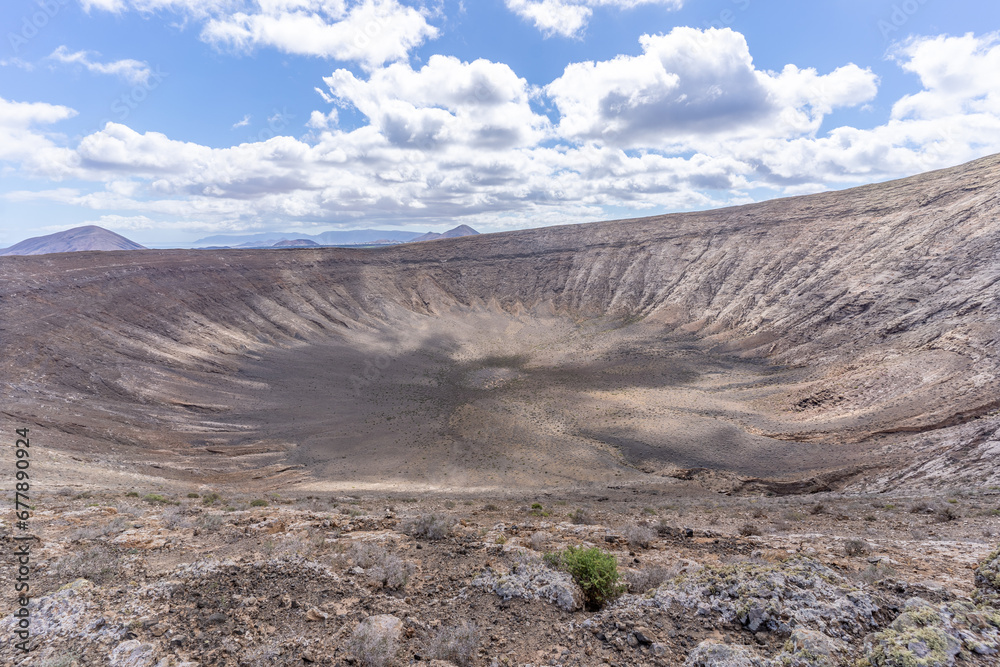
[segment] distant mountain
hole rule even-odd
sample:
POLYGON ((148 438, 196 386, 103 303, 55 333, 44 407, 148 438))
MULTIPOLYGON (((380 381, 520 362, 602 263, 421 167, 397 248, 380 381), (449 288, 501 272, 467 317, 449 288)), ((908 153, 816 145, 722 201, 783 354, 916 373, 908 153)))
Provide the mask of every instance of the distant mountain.
POLYGON ((408 242, 419 236, 418 232, 395 230, 390 231, 384 230, 365 229, 350 231, 332 231, 324 232, 312 238, 323 244, 331 245, 346 244, 372 244, 378 242, 408 242))
POLYGON ((429 232, 411 240, 411 242, 417 242, 434 240, 448 238, 456 238, 465 236, 478 235, 477 231, 464 224, 442 233, 429 232))
POLYGON ((288 240, 282 240, 272 245, 271 247, 276 248, 305 247, 318 247, 321 245, 314 241, 307 239, 303 239, 288 240))
POLYGON ((144 247, 120 235, 100 227, 91 225, 79 227, 49 235, 30 238, 0 251, 0 255, 38 255, 42 254, 96 250, 100 251, 145 249, 144 247))
POLYGON ((311 240, 320 245, 340 245, 386 243, 410 241, 422 235, 417 232, 368 229, 344 231, 329 231, 314 235, 295 233, 270 232, 242 235, 217 235, 203 238, 193 243, 193 247, 215 246, 253 248, 271 247, 277 242, 288 240, 311 240))

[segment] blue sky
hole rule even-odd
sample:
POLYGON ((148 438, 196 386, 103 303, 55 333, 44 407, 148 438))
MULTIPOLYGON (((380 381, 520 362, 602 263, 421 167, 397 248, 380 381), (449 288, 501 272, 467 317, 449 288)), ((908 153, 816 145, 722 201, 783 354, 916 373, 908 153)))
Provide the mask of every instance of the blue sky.
POLYGON ((1000 13, 993 2, 835 0, 821 3, 742 0, 16 0, 0 5, 0 246, 83 224, 98 224, 148 245, 184 244, 209 234, 266 231, 319 231, 370 227, 441 231, 462 223, 490 231, 717 207, 884 180, 960 163, 1000 149, 1000 13))

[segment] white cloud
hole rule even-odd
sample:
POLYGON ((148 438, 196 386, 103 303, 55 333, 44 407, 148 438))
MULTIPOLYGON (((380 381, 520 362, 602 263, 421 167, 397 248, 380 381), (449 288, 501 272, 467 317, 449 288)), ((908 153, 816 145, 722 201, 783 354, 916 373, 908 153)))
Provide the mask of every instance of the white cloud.
POLYGON ((466 64, 453 57, 434 55, 422 69, 414 71, 409 65, 395 64, 377 71, 365 82, 343 68, 324 79, 334 98, 342 104, 354 106, 368 118, 372 127, 394 146, 435 150, 450 145, 462 145, 477 149, 488 148, 506 148, 534 145, 545 137, 549 123, 546 117, 533 112, 530 106, 528 84, 506 65, 481 59, 466 64))
POLYGON ((106 228, 121 230, 135 230, 156 229, 161 225, 145 215, 125 216, 114 214, 101 215, 97 220, 89 220, 80 224, 85 225, 95 225, 106 228))
POLYGON ((168 11, 202 22, 201 39, 218 47, 244 52, 263 47, 274 48, 286 53, 358 62, 371 71, 383 64, 407 59, 413 49, 438 36, 439 30, 427 22, 429 11, 402 4, 397 0, 84 0, 84 9, 121 12, 129 9, 145 13, 168 11))
POLYGON ((43 103, 29 103, 9 101, 0 97, 0 161, 18 165, 23 172, 60 178, 68 174, 74 168, 75 154, 71 149, 59 146, 46 134, 38 130, 37 126, 49 125, 76 116, 78 112, 68 107, 43 103))
POLYGON ((72 146, 46 128, 76 113, 63 106, 0 101, 0 159, 24 172, 55 180, 72 177, 74 187, 5 194, 9 201, 49 200, 131 219, 140 216, 208 229, 238 230, 268 224, 308 226, 344 223, 433 225, 465 223, 495 228, 559 223, 667 209, 703 208, 747 202, 756 187, 773 194, 798 193, 916 173, 1000 151, 1000 108, 988 83, 998 45, 996 36, 927 38, 904 44, 894 56, 900 67, 917 75, 923 89, 899 102, 899 113, 870 129, 843 127, 821 131, 832 109, 865 104, 876 92, 876 77, 869 71, 848 64, 826 73, 791 65, 776 73, 756 69, 741 35, 727 31, 676 30, 670 34, 644 38, 642 55, 573 65, 546 90, 561 114, 555 126, 531 104, 539 101, 529 84, 504 63, 433 56, 419 69, 399 62, 361 76, 340 68, 326 78, 326 100, 356 110, 368 121, 350 131, 337 126, 337 109, 312 113, 305 137, 276 136, 227 148, 213 148, 111 123, 72 146), (603 131, 614 122, 619 133, 613 140, 603 131))
POLYGON ((84 51, 70 52, 66 45, 61 45, 49 55, 48 59, 67 64, 75 64, 80 65, 91 72, 107 75, 116 76, 132 84, 143 84, 148 81, 151 71, 147 63, 131 59, 126 59, 104 63, 92 60, 93 52, 84 51))
POLYGON ((248 126, 251 118, 250 114, 246 114, 241 120, 237 122, 232 125, 232 129, 248 126))
POLYGON ((805 137, 793 141, 742 145, 739 150, 746 156, 756 151, 768 176, 779 180, 801 178, 801 174, 812 173, 819 182, 848 182, 912 174, 961 163, 986 154, 1000 152, 1000 92, 993 83, 1000 68, 1000 34, 993 33, 977 37, 969 34, 960 37, 942 36, 913 38, 895 48, 892 56, 902 69, 917 75, 923 87, 921 91, 903 97, 894 104, 889 122, 870 129, 839 127, 821 137, 805 137))
POLYGON ((699 30, 680 26, 666 35, 644 35, 639 39, 644 52, 637 56, 619 56, 609 61, 574 63, 566 67, 563 75, 544 88, 560 110, 560 135, 575 141, 598 141, 612 145, 681 151, 697 149, 707 141, 765 135, 786 137, 817 130, 823 116, 836 107, 853 106, 873 98, 878 90, 875 74, 850 64, 826 75, 788 65, 780 74, 756 70, 743 35, 728 29, 699 30))
POLYGON ((30 71, 34 71, 34 64, 26 61, 18 57, 0 60, 0 66, 7 67, 11 66, 30 71))
POLYGON ((332 109, 329 113, 325 114, 323 112, 314 110, 311 114, 306 126, 313 129, 322 130, 328 129, 338 124, 338 113, 336 109, 332 109))
POLYGON ((970 33, 960 37, 945 36, 912 38, 895 49, 893 56, 903 69, 917 75, 925 89, 921 92, 903 97, 893 106, 892 117, 898 119, 930 119, 948 117, 958 113, 1000 113, 1000 88, 997 84, 997 77, 1000 72, 1000 32, 977 37, 970 33))
POLYGON ((630 9, 640 5, 659 4, 671 9, 680 9, 684 0, 505 0, 507 7, 521 18, 531 22, 547 37, 558 35, 565 37, 579 37, 586 27, 593 13, 593 7, 606 7, 617 10, 630 9))
POLYGON ((239 7, 243 4, 243 0, 81 0, 82 7, 88 13, 93 9, 115 13, 121 13, 130 9, 148 14, 161 11, 183 13, 196 18, 203 18, 214 13, 239 7))

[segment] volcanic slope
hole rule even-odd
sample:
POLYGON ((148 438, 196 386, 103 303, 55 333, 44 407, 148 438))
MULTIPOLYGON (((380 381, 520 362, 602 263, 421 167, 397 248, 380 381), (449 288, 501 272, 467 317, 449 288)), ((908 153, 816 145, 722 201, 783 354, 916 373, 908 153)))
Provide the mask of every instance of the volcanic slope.
POLYGON ((1000 326, 1000 156, 990 156, 965 165, 883 184, 719 210, 482 235, 374 250, 322 249, 80 253, 0 258, 4 428, 29 425, 56 455, 73 456, 125 485, 136 474, 208 484, 233 482, 301 488, 489 489, 630 484, 699 484, 717 490, 786 492, 999 483, 995 457, 1000 448, 1000 326))

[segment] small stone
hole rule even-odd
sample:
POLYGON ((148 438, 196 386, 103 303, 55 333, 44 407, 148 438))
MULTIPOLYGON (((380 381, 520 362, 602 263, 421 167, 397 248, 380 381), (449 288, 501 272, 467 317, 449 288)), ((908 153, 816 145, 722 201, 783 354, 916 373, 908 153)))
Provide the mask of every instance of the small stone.
POLYGON ((654 643, 650 631, 646 628, 636 628, 633 633, 637 641, 641 644, 646 645, 650 645, 654 643))
POLYGON ((206 620, 206 624, 223 624, 229 620, 225 613, 217 612, 210 615, 206 620))
POLYGON ((307 611, 306 616, 306 621, 326 621, 329 617, 327 613, 320 611, 317 607, 312 607, 307 611))

